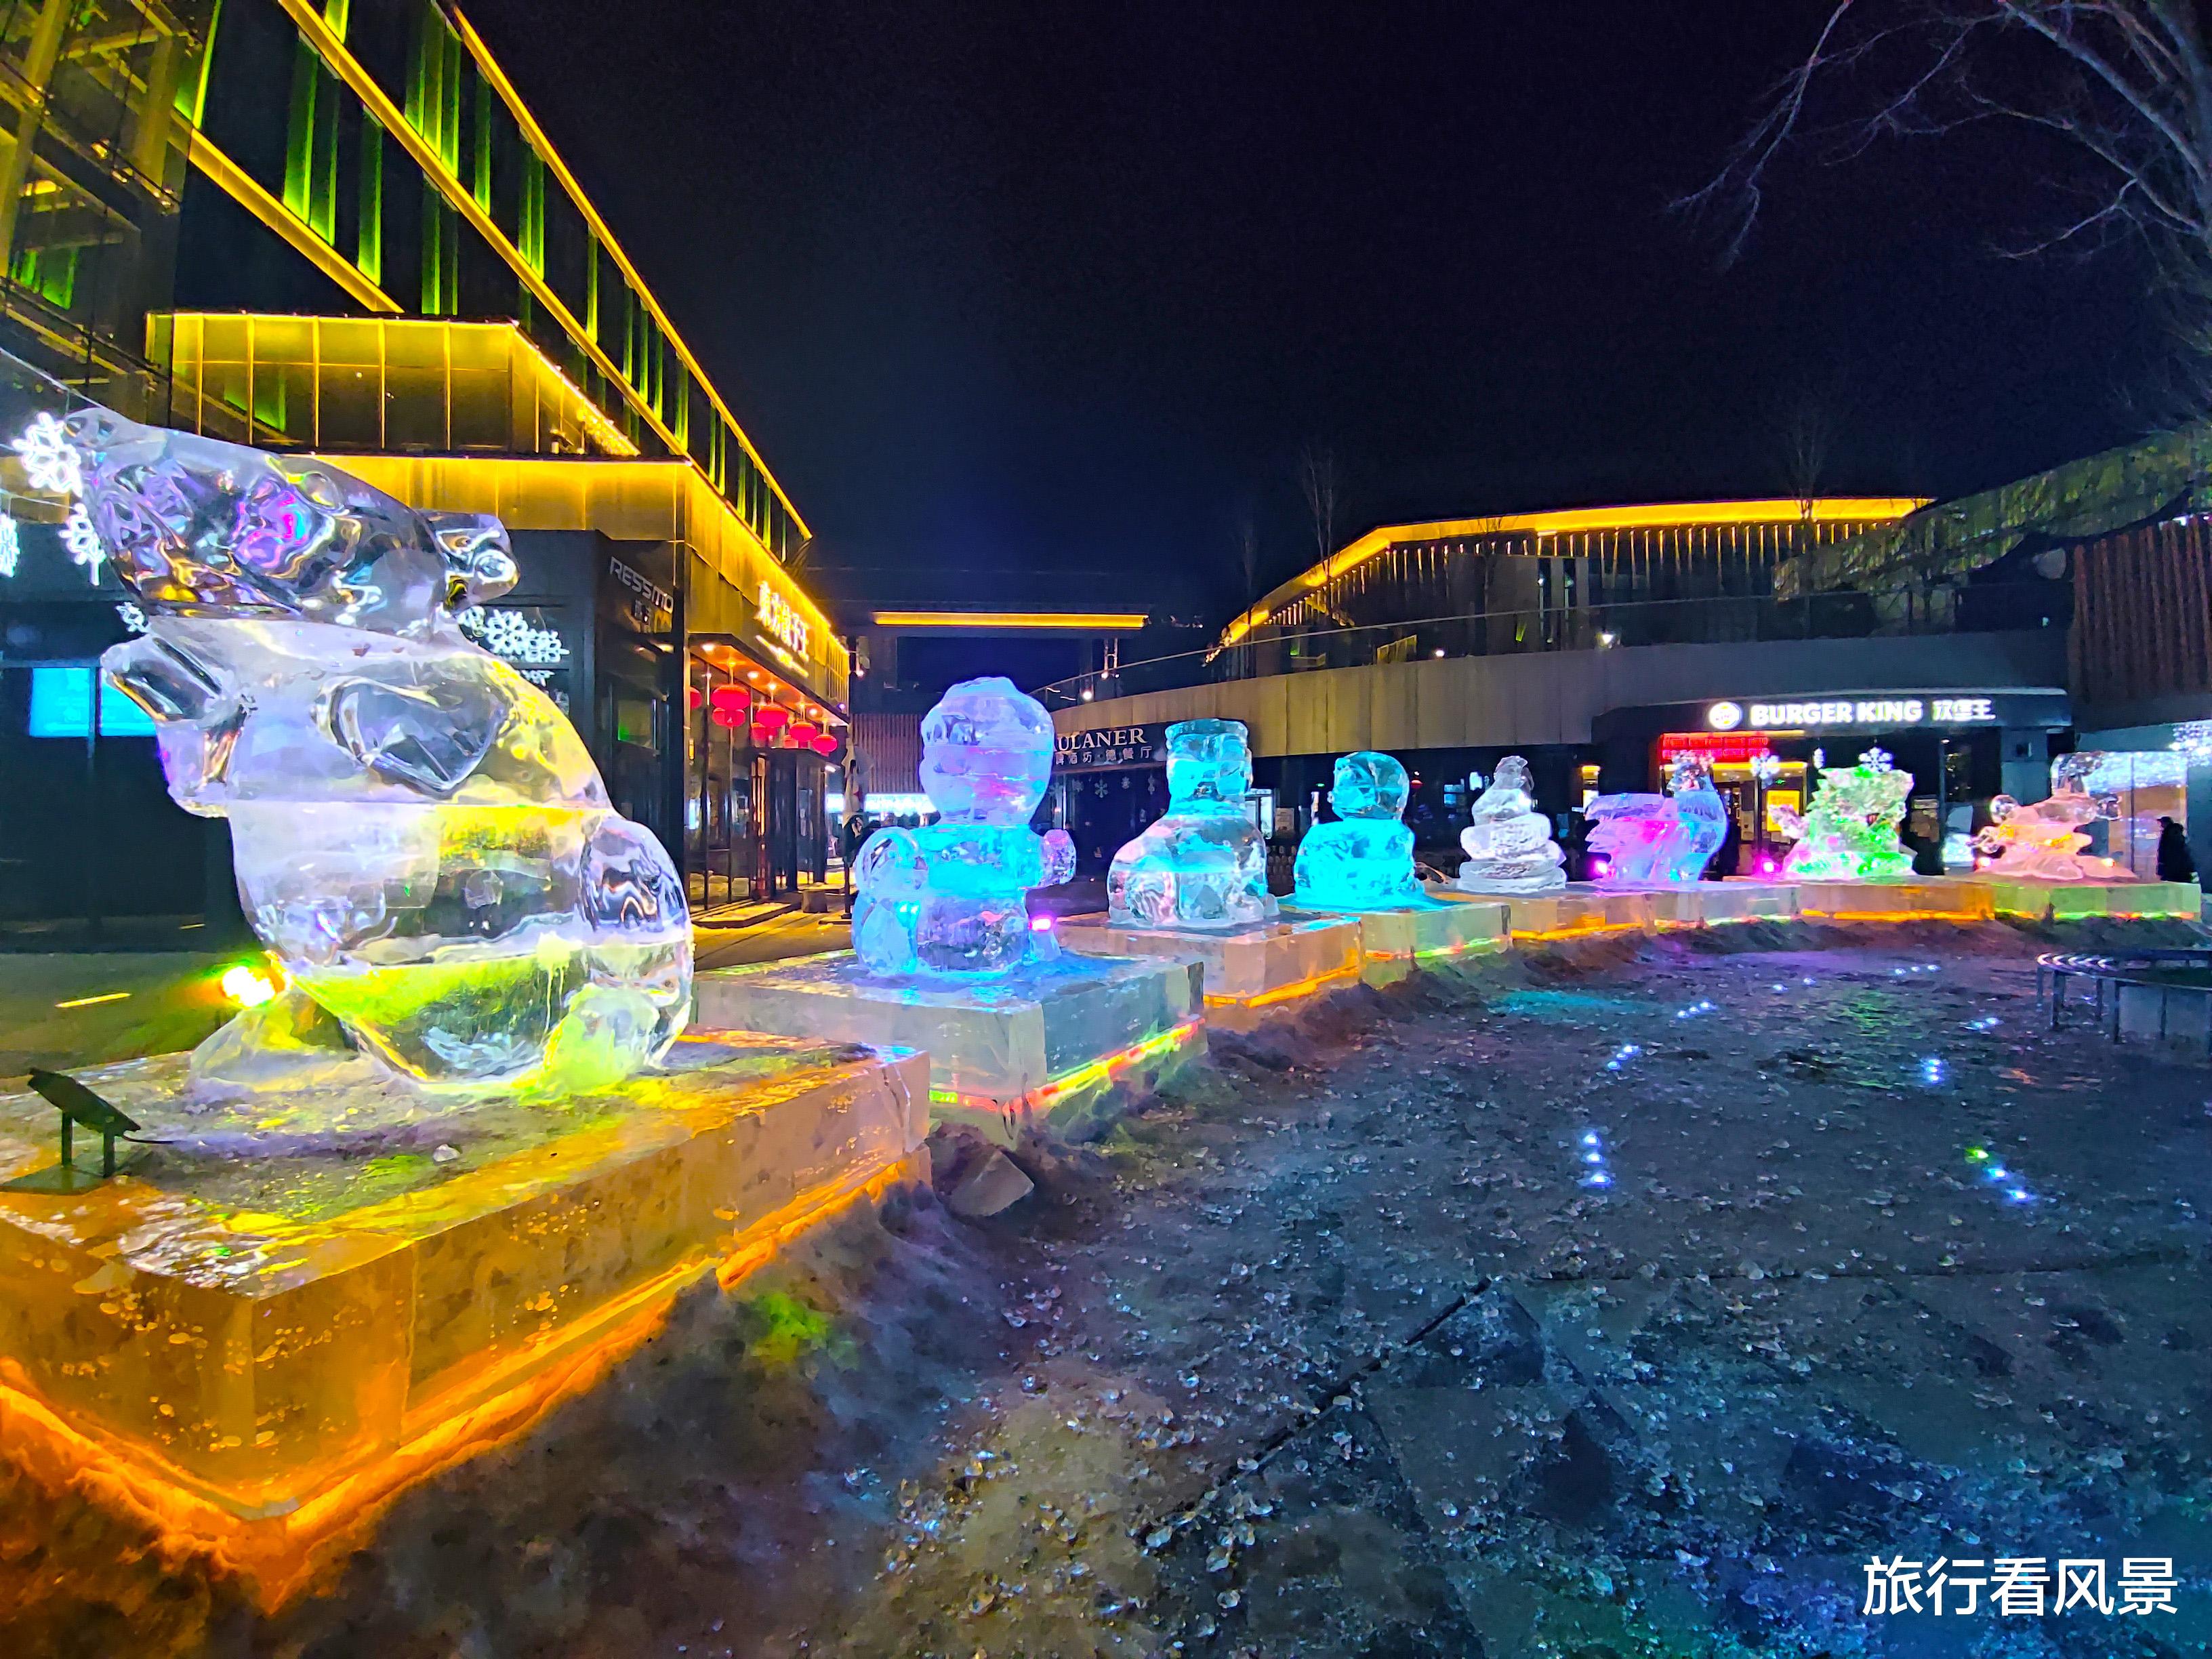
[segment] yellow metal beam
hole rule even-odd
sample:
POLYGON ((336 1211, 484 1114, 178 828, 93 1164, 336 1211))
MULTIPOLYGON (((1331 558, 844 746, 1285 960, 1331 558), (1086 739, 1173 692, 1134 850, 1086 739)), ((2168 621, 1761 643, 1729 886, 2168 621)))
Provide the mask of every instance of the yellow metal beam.
POLYGON ((1656 504, 1570 509, 1380 527, 1370 532, 1275 589, 1226 627, 1218 646, 1233 646, 1290 604, 1396 544, 1517 534, 1543 537, 1606 531, 1754 524, 1894 520, 1926 505, 1926 498, 1815 497, 1760 499, 1718 502, 1656 504))
POLYGON ((1147 620, 1146 613, 1083 612, 974 612, 947 611, 878 611, 872 613, 872 622, 878 627, 907 629, 936 629, 971 631, 1022 629, 1097 632, 1128 631, 1143 628, 1147 620))
POLYGON ((332 280, 353 299, 371 312, 388 315, 402 314, 403 307, 241 168, 235 161, 179 115, 175 119, 189 160, 202 173, 332 280))

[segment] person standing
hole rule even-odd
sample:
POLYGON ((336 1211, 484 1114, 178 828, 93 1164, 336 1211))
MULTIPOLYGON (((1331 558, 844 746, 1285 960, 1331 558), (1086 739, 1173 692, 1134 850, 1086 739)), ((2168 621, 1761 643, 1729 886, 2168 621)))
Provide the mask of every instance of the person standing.
POLYGON ((2169 816, 2162 816, 2159 820, 2160 827, 2155 854, 2155 873, 2159 880, 2167 882, 2185 882, 2197 880, 2197 871, 2182 825, 2169 816))

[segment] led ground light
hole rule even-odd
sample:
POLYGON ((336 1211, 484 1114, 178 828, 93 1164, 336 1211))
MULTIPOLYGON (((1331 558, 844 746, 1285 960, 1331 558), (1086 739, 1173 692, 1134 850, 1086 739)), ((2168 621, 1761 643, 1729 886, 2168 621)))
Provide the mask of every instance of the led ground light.
POLYGON ((998 1114, 1018 1103, 1043 1115, 1073 1096, 1089 1089, 1109 1085, 1147 1060, 1184 1046, 1194 1037, 1202 1040, 1203 1018, 1194 1018, 1045 1082, 1015 1103, 933 1087, 928 1093, 932 1103, 998 1114))

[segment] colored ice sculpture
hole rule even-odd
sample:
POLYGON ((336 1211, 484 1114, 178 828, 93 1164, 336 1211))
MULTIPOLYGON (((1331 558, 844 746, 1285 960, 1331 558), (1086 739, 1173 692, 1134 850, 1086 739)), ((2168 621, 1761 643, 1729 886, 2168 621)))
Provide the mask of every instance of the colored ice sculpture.
POLYGON ((1117 851, 1109 869, 1109 921, 1116 927, 1226 931, 1273 922, 1279 906, 1267 889, 1267 842, 1243 805, 1253 777, 1246 726, 1235 720, 1201 719, 1170 725, 1166 735, 1169 811, 1117 851))
POLYGON ((1032 957, 1057 957, 1059 945, 1048 928, 1033 928, 1025 902, 1028 889, 1066 882, 1074 874, 1074 845, 1063 830, 1039 836, 1028 825, 1048 787, 1054 748, 1054 729, 1043 708, 1002 677, 968 680, 953 685, 923 720, 921 782, 941 817, 921 829, 885 828, 870 836, 856 860, 853 946, 867 970, 883 976, 1001 974, 1032 957))
POLYGON ((1605 856, 1607 866, 1598 879, 1606 885, 1632 886, 1700 881, 1708 863, 1727 838, 1728 806, 1713 786, 1710 769, 1702 757, 1683 753, 1671 763, 1668 783, 1671 796, 1638 792, 1601 795, 1592 801, 1585 814, 1595 824, 1587 842, 1589 851, 1605 856))
POLYGON ((1802 816, 1784 806, 1771 809, 1778 824, 1798 839, 1784 861, 1783 874, 1789 878, 1818 880, 1907 880, 1912 877, 1911 860, 1897 836, 1913 781, 1912 775, 1892 768, 1890 755, 1876 747, 1863 754, 1855 766, 1823 771, 1808 810, 1802 816))
POLYGON ((1548 820, 1534 810, 1534 784, 1528 764, 1522 756, 1504 757, 1491 784, 1474 804, 1471 823, 1460 836, 1466 858, 1455 879, 1459 889, 1477 893, 1534 893, 1565 886, 1562 850, 1550 838, 1548 820))
POLYGON ((651 834, 612 811, 592 758, 568 720, 543 692, 462 635, 453 613, 511 588, 517 574, 503 527, 490 516, 418 512, 327 465, 138 424, 94 409, 68 417, 88 519, 148 618, 145 632, 105 653, 107 678, 152 716, 170 793, 187 811, 228 819, 244 914, 290 980, 283 996, 240 1015, 195 1052, 194 1088, 261 1090, 370 1068, 428 1084, 604 1085, 659 1059, 689 1018, 691 952, 686 901, 672 865, 651 834))
POLYGON ((1364 750, 1340 757, 1335 763, 1329 801, 1339 820, 1313 826, 1299 846, 1294 866, 1295 902, 1303 908, 1358 910, 1428 903, 1414 871, 1413 833, 1399 820, 1410 795, 1408 776, 1402 764, 1388 755, 1364 750))
POLYGON ((2092 794, 2086 786, 2096 757, 2077 754, 2063 757, 2052 766, 2054 793, 2043 802, 2024 806, 2008 795, 1998 794, 1989 804, 1993 822, 1973 836, 1973 849, 1991 860, 1984 868, 1996 876, 2050 881, 2133 881, 2134 872, 2112 859, 2082 854, 2092 841, 2081 826, 2118 818, 2117 798, 2092 794))

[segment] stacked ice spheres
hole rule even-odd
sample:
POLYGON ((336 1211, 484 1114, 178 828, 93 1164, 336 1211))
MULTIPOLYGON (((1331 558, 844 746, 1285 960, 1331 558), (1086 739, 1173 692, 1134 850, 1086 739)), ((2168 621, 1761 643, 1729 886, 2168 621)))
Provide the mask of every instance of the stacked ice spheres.
POLYGON ((1296 904, 1316 909, 1372 909, 1413 906, 1427 902, 1415 874, 1413 834, 1400 820, 1410 793, 1405 767, 1389 755, 1364 750, 1342 757, 1335 763, 1329 802, 1339 820, 1314 826, 1300 843, 1294 868, 1296 904))
POLYGON ((1246 727, 1237 720, 1204 719, 1171 725, 1166 733, 1169 811, 1117 851, 1109 870, 1109 920, 1117 927, 1225 931, 1264 925, 1276 921, 1279 907, 1267 889, 1267 842, 1243 806, 1253 777, 1246 727))
POLYGON ((312 1028, 333 1018, 349 1044, 382 1068, 427 1084, 601 1086, 653 1062, 688 1018, 691 954, 686 902, 669 859, 651 834, 615 813, 580 737, 544 694, 462 635, 453 613, 509 590, 517 574, 502 526, 488 516, 418 512, 329 465, 145 426, 91 410, 69 417, 89 518, 149 618, 145 633, 106 653, 106 677, 153 717, 170 793, 188 811, 229 819, 244 911, 291 981, 283 1000, 240 1016, 194 1055, 196 1085, 276 1089, 334 1062, 312 1028))
POLYGON ((1535 893, 1565 886, 1562 851, 1550 837, 1548 820, 1534 810, 1534 788, 1530 769, 1525 758, 1516 755, 1504 757, 1491 784, 1474 804, 1471 823, 1460 836, 1466 856, 1455 883, 1463 890, 1481 893, 1535 893))
POLYGON ((963 681, 951 687, 923 721, 921 782, 941 817, 920 830, 884 829, 872 835, 857 858, 853 945, 865 967, 875 975, 919 978, 1006 973, 1030 959, 1058 954, 1050 930, 1032 928, 1025 901, 1029 888, 1064 883, 1074 874, 1074 848, 1064 830, 1037 836, 1028 825, 1048 787, 1054 747, 1053 727, 1042 707, 1002 677, 963 681))

